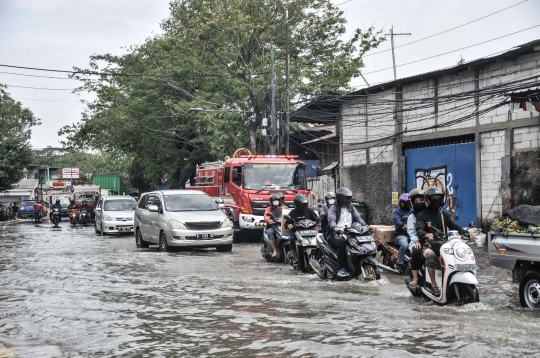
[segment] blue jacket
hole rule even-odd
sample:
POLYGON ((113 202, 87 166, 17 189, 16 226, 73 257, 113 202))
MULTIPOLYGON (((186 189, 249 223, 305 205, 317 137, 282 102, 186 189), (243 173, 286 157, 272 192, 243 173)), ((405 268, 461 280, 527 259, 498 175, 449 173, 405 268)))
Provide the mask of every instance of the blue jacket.
MULTIPOLYGON (((341 208, 337 204, 332 206, 328 209, 327 216, 328 223, 327 232, 327 236, 331 235, 335 229, 340 218, 341 214, 341 208)), ((363 225, 367 225, 362 219, 360 215, 354 206, 350 205, 348 209, 351 212, 352 222, 357 222, 363 225)))
POLYGON ((402 235, 409 236, 407 232, 407 229, 403 226, 407 224, 406 222, 402 222, 402 217, 405 216, 409 216, 413 211, 413 209, 406 211, 400 208, 398 208, 393 212, 392 217, 395 227, 395 235, 402 235))

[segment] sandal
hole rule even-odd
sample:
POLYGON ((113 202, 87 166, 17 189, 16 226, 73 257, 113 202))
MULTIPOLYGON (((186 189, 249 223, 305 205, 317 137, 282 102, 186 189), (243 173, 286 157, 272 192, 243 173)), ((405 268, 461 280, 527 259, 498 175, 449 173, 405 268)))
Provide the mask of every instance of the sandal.
POLYGON ((432 286, 432 292, 434 296, 439 297, 441 296, 441 292, 439 288, 437 287, 439 286, 432 286))
POLYGON ((295 269, 296 268, 300 265, 299 264, 298 260, 295 260, 292 265, 295 269))
POLYGON ((416 281, 412 281, 410 282, 409 282, 408 286, 410 287, 408 288, 415 289, 419 286, 418 285, 416 281))

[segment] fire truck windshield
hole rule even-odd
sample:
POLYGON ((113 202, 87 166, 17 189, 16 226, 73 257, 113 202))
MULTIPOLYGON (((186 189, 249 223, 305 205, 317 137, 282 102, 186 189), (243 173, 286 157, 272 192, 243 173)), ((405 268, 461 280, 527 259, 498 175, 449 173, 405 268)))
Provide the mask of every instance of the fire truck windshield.
POLYGON ((300 164, 278 163, 259 163, 255 164, 245 164, 243 170, 243 180, 244 188, 249 189, 254 189, 258 190, 265 189, 273 190, 286 189, 306 189, 306 176, 304 166, 300 164))

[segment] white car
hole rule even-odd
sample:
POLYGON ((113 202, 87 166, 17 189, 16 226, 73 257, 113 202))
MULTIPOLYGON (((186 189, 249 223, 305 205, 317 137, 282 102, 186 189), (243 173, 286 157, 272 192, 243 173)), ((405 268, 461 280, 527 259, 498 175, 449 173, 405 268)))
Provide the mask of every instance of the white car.
POLYGON ((147 193, 143 194, 139 202, 135 215, 136 244, 138 248, 146 248, 150 244, 158 244, 160 251, 168 251, 172 247, 216 247, 217 251, 223 252, 232 250, 233 238, 233 223, 214 201, 204 192, 193 190, 166 190, 147 193))
POLYGON ((134 229, 134 217, 137 204, 133 197, 129 196, 108 196, 104 197, 101 197, 95 209, 95 232, 104 235, 110 233, 132 233, 134 229))

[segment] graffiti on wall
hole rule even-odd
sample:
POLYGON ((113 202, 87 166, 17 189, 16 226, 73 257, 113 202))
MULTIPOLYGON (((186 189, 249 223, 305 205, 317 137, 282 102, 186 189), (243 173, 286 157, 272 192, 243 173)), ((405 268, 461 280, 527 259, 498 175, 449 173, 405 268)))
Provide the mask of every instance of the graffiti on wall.
POLYGON ((434 167, 425 169, 423 168, 419 168, 415 169, 415 173, 416 187, 425 191, 428 187, 438 187, 443 191, 446 200, 445 207, 450 214, 452 220, 456 221, 455 205, 455 201, 452 183, 453 179, 453 174, 447 171, 447 166, 442 166, 438 167, 434 167))

